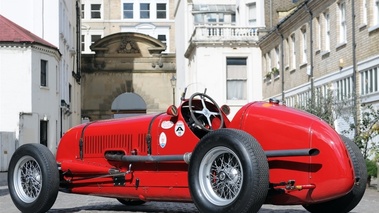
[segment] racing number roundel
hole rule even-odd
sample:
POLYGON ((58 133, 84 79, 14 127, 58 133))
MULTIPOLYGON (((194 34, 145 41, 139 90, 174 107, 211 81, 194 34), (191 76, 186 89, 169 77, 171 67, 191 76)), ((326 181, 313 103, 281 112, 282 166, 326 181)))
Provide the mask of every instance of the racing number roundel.
POLYGON ((178 121, 175 125, 175 134, 179 137, 183 136, 185 131, 185 126, 183 122, 184 121, 178 121))

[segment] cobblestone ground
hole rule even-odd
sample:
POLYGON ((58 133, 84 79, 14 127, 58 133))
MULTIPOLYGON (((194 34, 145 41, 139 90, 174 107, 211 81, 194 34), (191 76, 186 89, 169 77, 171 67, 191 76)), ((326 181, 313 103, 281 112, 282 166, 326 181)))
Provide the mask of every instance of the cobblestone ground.
MULTIPOLYGON (((92 212, 101 213, 132 212, 152 212, 167 213, 171 212, 184 213, 196 213, 197 211, 196 207, 191 203, 156 202, 149 202, 140 206, 125 206, 121 204, 115 199, 90 196, 68 194, 60 192, 54 205, 49 212, 52 213, 73 213, 77 212, 86 213, 92 212)), ((361 202, 352 212, 355 213, 377 213, 379 208, 379 192, 376 188, 376 183, 372 187, 368 188, 361 202)), ((6 182, 6 173, 0 173, 0 204, 1 212, 14 213, 19 212, 10 198, 6 182)), ((308 213, 302 206, 285 206, 263 205, 259 213, 308 213)))

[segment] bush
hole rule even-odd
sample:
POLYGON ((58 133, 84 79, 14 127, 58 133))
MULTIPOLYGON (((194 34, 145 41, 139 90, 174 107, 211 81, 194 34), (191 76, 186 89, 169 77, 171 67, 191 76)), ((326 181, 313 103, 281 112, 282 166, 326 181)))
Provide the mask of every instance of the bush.
POLYGON ((366 163, 368 175, 372 177, 375 177, 376 179, 377 175, 377 167, 376 162, 372 160, 366 159, 366 163))

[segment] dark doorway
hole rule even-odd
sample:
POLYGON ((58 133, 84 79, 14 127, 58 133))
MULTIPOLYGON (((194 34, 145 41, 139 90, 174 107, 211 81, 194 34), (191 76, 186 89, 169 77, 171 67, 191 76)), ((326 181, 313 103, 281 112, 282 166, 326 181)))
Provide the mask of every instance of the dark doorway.
POLYGON ((48 130, 48 121, 41 120, 40 123, 40 144, 44 144, 43 145, 47 146, 48 130))

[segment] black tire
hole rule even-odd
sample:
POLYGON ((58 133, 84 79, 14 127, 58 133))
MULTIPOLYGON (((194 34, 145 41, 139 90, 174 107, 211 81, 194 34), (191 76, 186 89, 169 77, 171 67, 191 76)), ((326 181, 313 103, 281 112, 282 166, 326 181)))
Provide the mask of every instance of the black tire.
POLYGON ((141 200, 135 199, 125 199, 117 198, 117 199, 120 203, 125 205, 128 206, 137 206, 142 205, 146 202, 141 200))
POLYGON ((315 213, 345 213, 349 212, 356 207, 362 198, 364 194, 366 189, 367 179, 367 170, 365 161, 362 154, 360 150, 355 143, 345 136, 341 136, 342 139, 350 155, 351 161, 352 161, 355 173, 355 177, 360 179, 355 183, 352 190, 347 194, 342 197, 329 201, 322 203, 313 204, 307 205, 303 205, 304 208, 310 212, 315 213))
POLYGON ((192 199, 199 211, 208 213, 215 212, 219 213, 224 212, 237 212, 241 213, 246 212, 254 213, 259 211, 266 198, 269 186, 269 171, 268 162, 265 154, 259 143, 250 135, 240 130, 224 129, 220 129, 209 133, 202 138, 192 153, 188 173, 189 187, 192 199))
POLYGON ((8 170, 8 186, 11 197, 16 207, 22 212, 29 213, 27 212, 34 213, 45 212, 49 210, 56 200, 59 188, 59 171, 54 156, 46 146, 39 144, 25 144, 18 148, 13 155, 10 162, 8 170))

